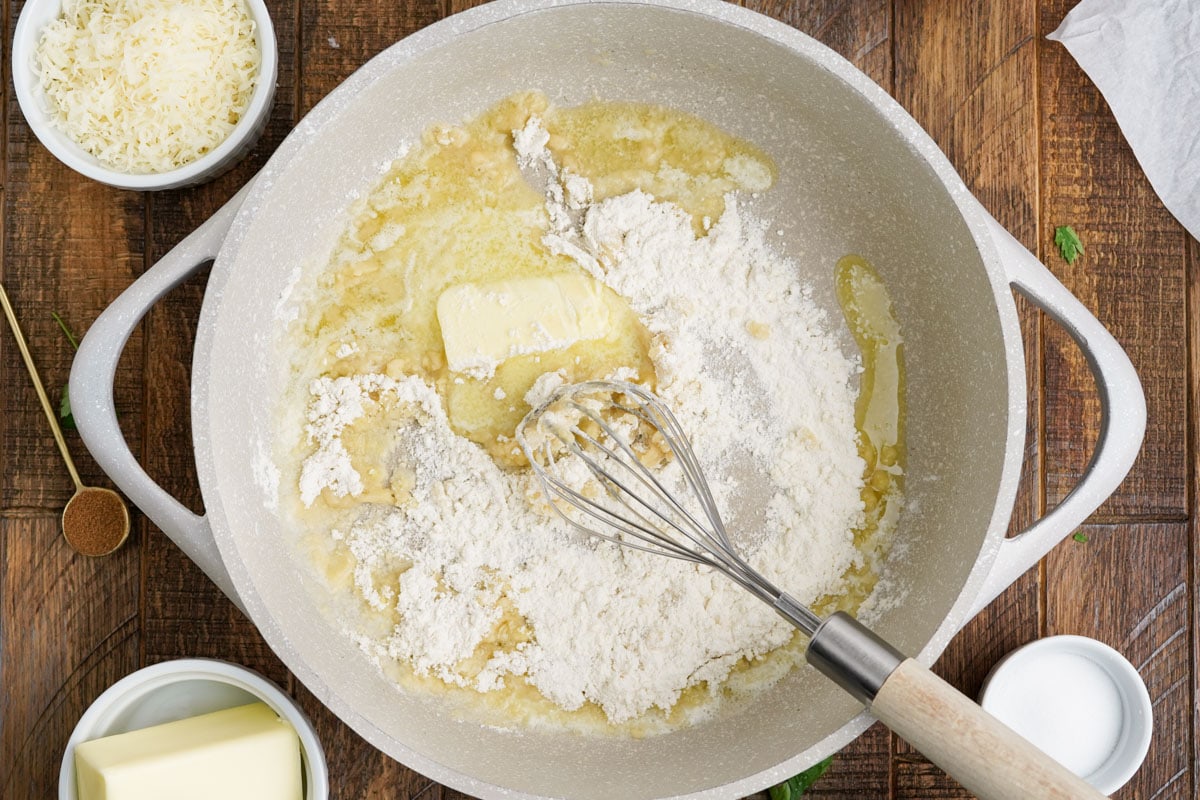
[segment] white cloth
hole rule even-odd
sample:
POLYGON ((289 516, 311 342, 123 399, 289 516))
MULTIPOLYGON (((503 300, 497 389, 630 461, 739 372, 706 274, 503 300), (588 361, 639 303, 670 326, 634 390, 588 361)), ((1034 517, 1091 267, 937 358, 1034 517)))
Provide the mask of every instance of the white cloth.
POLYGON ((1057 30, 1047 37, 1063 44, 1104 95, 1138 161, 1164 205, 1194 237, 1200 239, 1200 0, 1084 0, 1067 15, 1057 30))

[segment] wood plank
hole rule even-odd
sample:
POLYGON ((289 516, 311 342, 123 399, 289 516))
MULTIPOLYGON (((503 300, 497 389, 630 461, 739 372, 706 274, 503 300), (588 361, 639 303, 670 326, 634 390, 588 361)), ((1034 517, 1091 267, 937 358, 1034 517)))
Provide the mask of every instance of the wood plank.
MULTIPOLYGON (((1147 384, 1153 420, 1145 458, 1100 519, 1184 519, 1189 512, 1188 399, 1195 400, 1185 360, 1198 352, 1196 291, 1190 319, 1182 313, 1184 237, 1146 209, 1155 204, 1105 110, 1059 45, 1014 39, 1013 15, 1034 19, 1044 34, 1075 0, 1062 0, 1040 13, 1030 0, 991 4, 897 1, 896 70, 892 73, 889 3, 882 0, 751 0, 750 6, 778 16, 836 48, 896 94, 941 143, 976 194, 1026 245, 1041 245, 1043 257, 1128 344, 1147 384), (1090 250, 1073 269, 1064 268, 1049 241, 1064 212, 1083 234, 1090 250), (1036 130, 1041 123, 1056 137, 1038 169, 1036 130), (1050 66, 1034 101, 1039 57, 1050 66), (1038 191, 1049 199, 1039 212, 1038 191)), ((0 797, 53 797, 62 743, 87 702, 144 660, 204 654, 246 663, 283 682, 289 676, 249 625, 167 541, 143 522, 133 542, 114 558, 94 562, 72 556, 58 538, 56 513, 71 492, 7 334, 0 337, 0 501, 0 797), (140 569, 146 576, 145 636, 135 618, 140 569)), ((448 10, 474 5, 474 0, 416 0, 382 13, 359 0, 290 0, 271 5, 281 43, 281 84, 268 139, 238 170, 202 188, 144 197, 95 185, 57 164, 31 139, 5 85, 3 228, 0 275, 13 292, 52 391, 65 380, 70 356, 48 313, 59 309, 82 328, 142 269, 213 211, 265 158, 294 119, 376 51, 448 10), (306 79, 295 79, 302 60, 306 79)), ((1200 574, 1194 519, 1186 524, 1088 527, 1089 545, 1066 542, 1046 562, 1049 629, 1092 633, 1143 660, 1159 716, 1152 758, 1120 797, 1194 797, 1197 742, 1195 603, 1190 593, 1200 574), (1080 589, 1122 599, 1104 605, 1080 589)), ((185 389, 203 280, 197 278, 156 309, 133 340, 117 385, 122 421, 153 474, 197 508, 185 389)), ((811 797, 964 797, 956 785, 877 726, 846 749, 811 797)), ((291 687, 314 718, 329 756, 334 796, 458 800, 467 796, 438 785, 375 752, 297 685, 291 687)), ((1049 503, 1057 502, 1082 470, 1091 444, 1071 428, 1094 428, 1091 382, 1061 333, 1047 326, 1049 503)), ((937 669, 971 692, 998 655, 1039 634, 1037 575, 1028 575, 951 645, 937 669)), ((1014 530, 1035 519, 1041 505, 1038 385, 1033 385, 1024 481, 1013 521, 1014 530)), ((1038 316, 1022 309, 1031 379, 1042 372, 1038 316)), ((73 433, 67 436, 87 477, 101 479, 73 433)), ((9 35, 16 8, 4 6, 9 35)), ((1193 242, 1192 267, 1200 263, 1200 246, 1193 242)))
POLYGON ((861 800, 865 798, 886 798, 890 796, 892 747, 893 736, 888 729, 878 722, 839 752, 828 770, 804 796, 808 798, 825 798, 829 800, 861 800))
MULTIPOLYGON (((837 753, 828 769, 814 785, 804 794, 804 798, 823 798, 827 800, 863 800, 868 797, 873 800, 890 797, 892 746, 893 738, 891 732, 881 724, 877 723, 837 753)), ((769 795, 766 790, 749 796, 743 800, 768 800, 769 795)))
MULTIPOLYGON (((87 179, 58 162, 34 139, 12 98, 9 105, 7 181, 4 190, 3 279, 48 393, 57 404, 67 379, 74 351, 50 315, 58 311, 80 336, 95 318, 141 268, 142 236, 142 204, 138 195, 110 188, 87 179)), ((11 377, 0 397, 0 439, 5 443, 0 491, 0 507, 62 508, 74 491, 20 357, 7 332, 0 339, 0 372, 11 377)), ((115 388, 115 401, 126 433, 135 449, 141 443, 138 426, 141 391, 141 336, 134 336, 127 347, 115 388)), ((67 439, 84 482, 108 485, 73 433, 67 439)))
POLYGON ((1196 446, 1196 432, 1200 430, 1200 383, 1195 379, 1200 373, 1200 242, 1191 238, 1187 267, 1188 335, 1189 374, 1188 389, 1189 472, 1188 481, 1190 506, 1189 523, 1189 540, 1191 559, 1192 615, 1188 621, 1191 644, 1191 699, 1190 706, 1192 717, 1188 758, 1193 771, 1193 784, 1200 784, 1200 776, 1196 772, 1196 766, 1200 758, 1200 694, 1200 637, 1195 636, 1200 624, 1200 605, 1195 599, 1200 582, 1200 528, 1195 515, 1200 488, 1195 478, 1200 472, 1200 450, 1196 446))
MULTIPOLYGON (((0 138, 0 193, 7 180, 8 136, 8 127, 11 114, 9 103, 9 86, 13 84, 11 62, 9 58, 0 59, 0 116, 0 129, 5 133, 0 138)), ((7 2, 0 5, 0 28, 6 32, 6 40, 11 48, 14 41, 13 32, 19 10, 13 7, 17 4, 7 2)))
POLYGON ((1077 634, 1101 640, 1125 655, 1145 679, 1154 707, 1154 735, 1147 760, 1128 785, 1115 794, 1114 798, 1195 798, 1196 778, 1191 755, 1194 717, 1193 678, 1194 666, 1189 638, 1194 597, 1189 549, 1193 526, 1179 523, 1111 526, 1088 525, 1080 529, 1090 540, 1084 543, 1067 540, 1047 557, 1046 606, 1047 634, 1077 634), (1137 565, 1120 570, 1116 565, 1137 565))
POLYGON ((441 11, 447 15, 454 14, 476 7, 484 5, 491 0, 444 0, 441 4, 441 11))
MULTIPOLYGON (((1099 92, 1060 44, 1042 40, 1039 49, 1041 63, 1042 197, 1040 244, 1042 259, 1124 345, 1140 375, 1147 398, 1149 421, 1143 454, 1124 483, 1098 513, 1096 520, 1182 520, 1187 512, 1186 349, 1178 345, 1185 339, 1184 281, 1185 235, 1154 194, 1099 92), (1087 251, 1072 265, 1066 264, 1053 244, 1054 227, 1069 224, 1077 230, 1087 251)), ((1080 481, 1098 431, 1099 400, 1082 356, 1064 332, 1053 325, 1046 330, 1046 478, 1048 503, 1055 505, 1080 481)), ((1075 0, 1056 0, 1040 6, 1040 32, 1044 35, 1055 29, 1075 0)))
POLYGON ((139 630, 137 615, 138 568, 136 548, 126 547, 113 556, 96 559, 78 556, 62 540, 59 519, 53 512, 29 516, 0 516, 4 558, 0 565, 0 619, 4 622, 0 643, 0 674, 4 679, 0 697, 0 796, 16 800, 56 797, 61 758, 68 737, 87 706, 106 689, 137 666, 139 630))
POLYGON ((394 798, 450 798, 449 790, 427 777, 407 768, 374 748, 346 725, 297 682, 294 694, 313 724, 324 748, 331 778, 330 800, 390 800, 394 798))

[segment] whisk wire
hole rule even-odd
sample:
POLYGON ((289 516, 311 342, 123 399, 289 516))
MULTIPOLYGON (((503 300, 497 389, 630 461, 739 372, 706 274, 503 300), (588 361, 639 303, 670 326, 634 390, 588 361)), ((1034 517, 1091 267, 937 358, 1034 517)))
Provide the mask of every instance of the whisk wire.
POLYGON ((638 386, 617 381, 595 381, 559 388, 544 405, 530 412, 517 429, 517 437, 556 513, 575 529, 618 545, 714 568, 810 633, 820 620, 801 605, 802 613, 795 612, 796 603, 741 558, 732 543, 714 497, 682 425, 659 398, 638 386), (634 448, 605 415, 608 411, 628 414, 658 432, 682 474, 686 492, 673 492, 655 471, 642 462, 634 448), (583 464, 604 493, 589 497, 563 479, 556 445, 583 464), (551 406, 570 410, 568 425, 558 418, 542 420, 551 406), (543 434, 535 451, 526 435, 528 429, 538 429, 543 434), (699 506, 699 517, 679 496, 690 498, 699 506), (596 427, 598 434, 583 429, 584 419, 596 427), (582 517, 572 516, 563 505, 582 517))
MULTIPOLYGON (((689 487, 698 499, 713 530, 709 535, 715 537, 722 550, 734 558, 738 558, 729 537, 718 508, 694 451, 689 447, 678 447, 668 444, 682 470, 689 487)), ((614 401, 613 406, 636 416, 664 434, 664 440, 668 442, 687 442, 687 436, 679 422, 665 405, 654 395, 647 394, 643 396, 633 395, 639 402, 635 409, 614 401)))
MULTIPOLYGON (((605 422, 589 413, 589 417, 596 421, 610 441, 616 441, 626 459, 605 444, 576 426, 573 430, 574 440, 570 446, 571 451, 584 462, 601 484, 610 489, 613 484, 624 490, 626 494, 650 513, 660 518, 698 546, 703 547, 707 545, 708 531, 663 485, 657 476, 641 462, 628 443, 618 437, 615 431, 605 422), (663 505, 666 509, 655 506, 622 482, 610 471, 606 471, 600 463, 579 445, 580 438, 605 455, 608 463, 631 475, 663 505), (673 516, 667 516, 668 511, 673 512, 673 516), (687 527, 679 524, 679 518, 687 527)), ((624 497, 613 495, 616 501, 629 506, 624 497)), ((654 528, 653 523, 642 517, 647 526, 654 528)))
MULTIPOLYGON (((607 534, 584 525, 569 515, 556 503, 550 503, 557 514, 575 528, 590 535, 647 552, 666 555, 675 558, 713 565, 710 561, 673 541, 648 532, 651 528, 650 524, 607 486, 605 491, 644 523, 642 524, 633 521, 581 493, 565 482, 540 468, 537 473, 544 490, 549 498, 558 497, 580 512, 603 524, 608 525, 627 535, 647 544, 642 544, 607 534)), ((551 449, 548 445, 543 449, 547 462, 553 467, 555 458, 551 449)))

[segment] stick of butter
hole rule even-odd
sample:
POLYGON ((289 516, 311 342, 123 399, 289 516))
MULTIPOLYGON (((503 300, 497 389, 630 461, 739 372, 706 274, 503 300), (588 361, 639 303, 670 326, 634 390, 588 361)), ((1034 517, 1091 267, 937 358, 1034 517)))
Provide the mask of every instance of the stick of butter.
POLYGON ((604 287, 589 276, 565 275, 500 280, 486 283, 465 283, 449 287, 439 297, 436 309, 448 365, 451 370, 479 378, 489 378, 501 362, 514 356, 566 349, 576 342, 602 338, 608 334, 610 327, 610 309, 603 295, 604 287))
POLYGON ((79 800, 301 800, 303 796, 299 739, 293 727, 264 703, 259 702, 81 743, 74 748, 79 800))

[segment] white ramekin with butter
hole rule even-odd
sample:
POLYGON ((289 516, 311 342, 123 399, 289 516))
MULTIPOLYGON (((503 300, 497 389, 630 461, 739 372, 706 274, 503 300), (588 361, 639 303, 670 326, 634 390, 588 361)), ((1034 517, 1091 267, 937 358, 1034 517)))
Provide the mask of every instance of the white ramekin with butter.
MULTIPOLYGON (((80 719, 65 748, 59 783, 59 800, 82 800, 107 783, 107 790, 98 796, 150 797, 160 795, 164 779, 182 781, 205 797, 205 783, 219 789, 223 800, 237 800, 238 795, 230 790, 229 774, 250 775, 244 766, 254 764, 252 772, 265 779, 272 775, 272 765, 285 773, 273 782, 284 797, 324 800, 328 797, 328 775, 323 751, 312 726, 300 707, 284 692, 257 673, 232 663, 206 659, 181 659, 153 665, 130 674, 101 694, 80 719)), ((262 800, 262 792, 246 782, 247 797, 262 800)))

